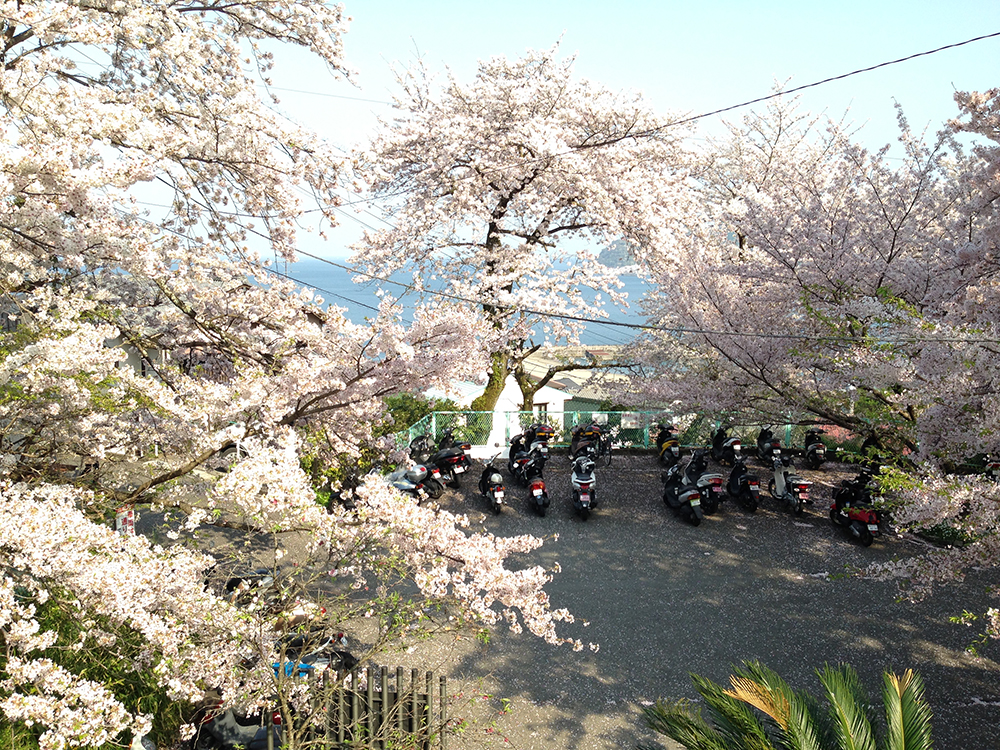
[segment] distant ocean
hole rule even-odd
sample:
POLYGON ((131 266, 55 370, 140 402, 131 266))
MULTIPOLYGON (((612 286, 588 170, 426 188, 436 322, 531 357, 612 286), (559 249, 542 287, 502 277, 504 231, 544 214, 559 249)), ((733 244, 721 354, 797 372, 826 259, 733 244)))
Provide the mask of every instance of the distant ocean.
MULTIPOLYGON (((347 318, 355 323, 375 315, 379 301, 378 290, 382 288, 400 302, 405 312, 415 308, 415 293, 402 286, 411 280, 406 273, 398 273, 389 277, 391 283, 376 281, 356 283, 352 274, 339 266, 348 265, 341 259, 332 259, 333 265, 317 259, 303 258, 296 263, 278 267, 278 271, 293 280, 314 289, 327 305, 343 308, 347 318)), ((635 275, 628 274, 622 277, 630 306, 627 310, 610 310, 610 320, 633 324, 643 323, 638 303, 648 288, 647 284, 635 275)), ((580 343, 593 346, 627 343, 639 331, 625 327, 588 323, 580 343)), ((588 290, 585 294, 592 298, 597 294, 588 290)))

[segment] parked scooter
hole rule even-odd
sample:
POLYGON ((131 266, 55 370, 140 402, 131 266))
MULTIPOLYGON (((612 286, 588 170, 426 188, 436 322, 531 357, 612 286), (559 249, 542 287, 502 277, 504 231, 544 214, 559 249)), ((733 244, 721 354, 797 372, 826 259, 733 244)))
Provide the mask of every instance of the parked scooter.
POLYGON ((530 497, 536 510, 541 517, 545 515, 550 502, 543 476, 544 467, 547 455, 536 448, 528 453, 527 459, 522 468, 524 480, 529 488, 530 497))
POLYGON ((875 536, 880 534, 881 517, 873 506, 871 491, 872 471, 863 469, 853 480, 844 480, 833 492, 833 501, 830 507, 830 518, 834 525, 846 528, 866 547, 873 543, 875 536))
MULTIPOLYGON (((460 477, 471 468, 471 462, 465 448, 460 446, 446 447, 435 450, 430 434, 424 434, 414 439, 410 445, 410 453, 414 460, 430 466, 437 467, 445 484, 456 488, 460 486, 460 477)), ((443 440, 453 445, 454 441, 450 431, 445 431, 443 440)))
POLYGON ((483 472, 479 480, 478 487, 480 492, 489 502, 494 513, 498 514, 501 512, 505 495, 505 489, 503 481, 503 477, 499 470, 494 467, 493 463, 500 454, 498 454, 485 464, 483 472))
POLYGON ((740 438, 728 435, 728 430, 724 427, 720 427, 714 434, 712 440, 712 458, 720 464, 733 466, 741 457, 741 442, 740 438))
POLYGON ((276 674, 281 671, 287 676, 307 677, 311 674, 318 674, 328 669, 337 670, 344 672, 352 670, 357 666, 358 660, 347 650, 348 644, 346 636, 343 632, 331 635, 316 630, 306 632, 287 637, 279 642, 279 660, 273 664, 276 674))
POLYGON ((774 456, 780 456, 782 448, 780 439, 775 437, 769 427, 762 427, 756 439, 757 455, 760 461, 766 465, 772 464, 774 456))
POLYGON ((572 428, 569 453, 571 460, 587 451, 595 461, 600 453, 604 433, 599 425, 592 423, 576 425, 572 428))
POLYGON ((705 449, 698 449, 694 451, 684 471, 685 482, 697 486, 700 494, 702 512, 707 515, 713 514, 719 507, 720 502, 724 499, 724 491, 725 479, 722 474, 708 471, 708 462, 705 449))
POLYGON ((807 466, 811 469, 818 469, 826 460, 827 449, 820 436, 824 431, 819 428, 811 428, 806 431, 804 442, 805 449, 804 453, 807 466))
POLYGON ((666 505, 672 509, 674 513, 695 526, 699 525, 703 519, 704 515, 701 505, 701 496, 697 485, 687 480, 679 462, 675 462, 660 475, 664 485, 663 498, 666 505))
POLYGON ((668 425, 661 425, 656 441, 658 454, 658 458, 661 464, 667 467, 676 464, 680 457, 679 431, 677 426, 673 424, 668 425))
MULTIPOLYGON (((198 728, 190 744, 191 750, 267 750, 269 743, 268 734, 272 735, 271 747, 278 748, 282 745, 284 718, 278 710, 264 711, 252 714, 233 708, 221 710, 221 694, 213 692, 206 696, 207 702, 199 712, 198 728)), ((279 640, 277 660, 273 665, 276 676, 282 674, 288 677, 304 677, 330 669, 346 672, 354 669, 359 662, 347 649, 347 638, 342 632, 332 636, 313 630, 279 640)))
POLYGON ((452 429, 448 428, 443 431, 440 439, 438 445, 439 450, 443 450, 455 448, 460 448, 468 456, 471 454, 472 444, 468 442, 462 442, 460 443, 456 440, 452 429))
POLYGON ((283 719, 280 712, 276 710, 247 715, 244 711, 231 708, 220 711, 221 698, 215 704, 200 711, 200 724, 190 744, 191 750, 268 750, 268 735, 272 734, 272 748, 281 748, 283 719))
POLYGON ((813 483, 794 473, 794 467, 790 456, 778 453, 773 458, 774 477, 769 480, 769 493, 775 499, 783 503, 796 515, 801 515, 804 511, 804 505, 809 502, 809 489, 813 483))
POLYGON ((532 451, 547 456, 550 442, 554 436, 554 430, 551 426, 541 423, 535 423, 526 428, 524 432, 511 438, 511 442, 508 460, 508 468, 511 474, 515 474, 515 462, 532 451))
POLYGON ((727 493, 738 502, 743 508, 752 513, 758 509, 760 488, 758 477, 746 469, 746 456, 741 456, 735 463, 727 484, 727 493))
POLYGON ((594 452, 591 447, 584 447, 572 460, 571 482, 573 494, 573 508, 582 520, 587 520, 592 509, 596 508, 596 482, 594 452))
POLYGON ((422 486, 431 499, 439 499, 445 491, 446 480, 439 467, 433 463, 415 463, 411 462, 404 471, 404 477, 411 482, 422 486))
MULTIPOLYGON (((423 482, 421 478, 426 479, 429 475, 428 469, 424 465, 416 464, 409 467, 400 467, 386 476, 386 480, 396 489, 415 498, 418 504, 431 495, 423 482)), ((433 487, 433 491, 440 497, 437 487, 433 487)), ((443 492, 443 486, 440 491, 443 492)))

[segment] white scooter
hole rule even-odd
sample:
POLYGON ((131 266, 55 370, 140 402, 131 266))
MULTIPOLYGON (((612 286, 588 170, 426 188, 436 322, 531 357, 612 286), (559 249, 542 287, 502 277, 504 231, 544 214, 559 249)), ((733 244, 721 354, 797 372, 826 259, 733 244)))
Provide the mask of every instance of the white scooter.
POLYGON ((794 473, 794 468, 790 456, 781 454, 780 450, 775 452, 773 459, 774 476, 769 481, 769 492, 774 499, 786 503, 787 507, 796 515, 801 515, 804 511, 804 505, 809 502, 809 489, 813 483, 794 473))

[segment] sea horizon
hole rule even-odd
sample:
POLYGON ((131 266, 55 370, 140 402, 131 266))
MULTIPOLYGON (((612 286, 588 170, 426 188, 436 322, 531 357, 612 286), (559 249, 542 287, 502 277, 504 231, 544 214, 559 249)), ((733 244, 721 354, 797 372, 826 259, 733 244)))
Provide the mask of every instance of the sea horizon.
MULTIPOLYGON (((327 259, 304 258, 276 269, 279 274, 312 290, 323 299, 324 305, 343 309, 345 317, 356 324, 376 315, 381 289, 397 298, 404 311, 404 322, 410 322, 406 315, 417 306, 412 300, 415 293, 407 288, 412 278, 406 273, 395 273, 383 280, 364 282, 355 282, 356 275, 345 268, 348 264, 346 259, 336 258, 327 259)), ((580 344, 588 346, 615 345, 627 343, 639 332, 635 329, 603 323, 588 323, 581 335, 580 344)), ((629 310, 614 309, 609 312, 611 321, 640 325, 645 322, 637 312, 638 302, 650 286, 635 274, 622 274, 623 291, 628 292, 629 310)), ((585 295, 593 296, 597 293, 586 289, 585 295)))

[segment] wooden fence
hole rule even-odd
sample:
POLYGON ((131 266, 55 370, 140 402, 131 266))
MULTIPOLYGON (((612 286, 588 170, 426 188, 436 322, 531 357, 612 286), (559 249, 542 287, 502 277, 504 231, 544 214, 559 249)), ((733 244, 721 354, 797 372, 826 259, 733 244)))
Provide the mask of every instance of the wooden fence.
MULTIPOLYGON (((407 670, 400 666, 391 671, 388 667, 371 665, 348 672, 329 670, 312 686, 317 706, 325 711, 318 741, 309 744, 337 750, 351 748, 369 748, 373 750, 391 750, 398 748, 417 750, 446 750, 447 704, 447 678, 429 671, 423 674, 417 669, 407 670)), ((268 732, 268 750, 273 750, 273 732, 268 732)))

